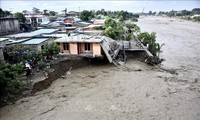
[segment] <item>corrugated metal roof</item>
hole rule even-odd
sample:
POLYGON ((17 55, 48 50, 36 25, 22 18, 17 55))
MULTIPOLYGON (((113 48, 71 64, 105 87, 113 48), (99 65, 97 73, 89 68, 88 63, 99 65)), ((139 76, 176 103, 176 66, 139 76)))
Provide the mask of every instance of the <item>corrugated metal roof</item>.
POLYGON ((2 41, 9 40, 9 38, 0 38, 0 43, 2 41))
POLYGON ((21 33, 7 36, 9 37, 13 37, 17 38, 22 37, 32 37, 37 36, 43 34, 47 34, 52 33, 58 31, 58 29, 41 29, 28 33, 21 33))
POLYGON ((31 32, 34 33, 43 34, 46 33, 52 33, 58 31, 58 29, 41 29, 31 32))
POLYGON ((31 39, 23 43, 24 44, 34 45, 39 44, 43 42, 48 40, 48 38, 34 38, 32 39, 31 39))

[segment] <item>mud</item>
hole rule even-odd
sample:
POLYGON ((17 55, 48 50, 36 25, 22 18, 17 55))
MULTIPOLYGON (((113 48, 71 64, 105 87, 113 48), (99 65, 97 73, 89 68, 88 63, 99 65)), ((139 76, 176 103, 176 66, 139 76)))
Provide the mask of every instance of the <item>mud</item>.
POLYGON ((199 120, 200 116, 200 78, 199 67, 200 57, 198 51, 200 51, 199 42, 199 36, 200 30, 199 24, 176 19, 155 17, 146 17, 140 19, 138 24, 140 24, 142 30, 149 31, 153 31, 157 33, 157 38, 160 43, 165 43, 161 57, 167 60, 160 66, 156 67, 148 66, 144 63, 133 59, 128 61, 124 66, 116 67, 111 64, 90 65, 79 69, 72 70, 70 74, 65 78, 58 79, 52 83, 50 87, 44 90, 38 92, 33 95, 19 100, 13 105, 6 106, 0 109, 0 116, 1 120, 66 120, 64 119, 73 120, 114 120, 166 120, 199 120))
POLYGON ((51 63, 51 68, 47 73, 47 75, 45 79, 38 79, 38 81, 35 80, 33 84, 33 89, 32 87, 31 93, 33 94, 37 92, 48 88, 52 83, 54 81, 62 76, 65 76, 66 75, 66 71, 69 71, 70 67, 72 69, 80 68, 86 66, 90 64, 88 60, 83 58, 74 58, 72 59, 64 59, 56 60, 55 62, 51 63))

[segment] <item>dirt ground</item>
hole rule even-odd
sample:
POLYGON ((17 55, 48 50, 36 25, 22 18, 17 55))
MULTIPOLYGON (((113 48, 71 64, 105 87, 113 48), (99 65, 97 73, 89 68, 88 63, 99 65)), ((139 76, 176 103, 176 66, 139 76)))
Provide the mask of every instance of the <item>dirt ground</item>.
POLYGON ((136 60, 129 60, 125 65, 118 68, 111 64, 99 65, 93 65, 74 70, 65 78, 54 81, 52 85, 47 89, 36 93, 35 95, 18 100, 15 104, 6 106, 0 109, 0 120, 199 120, 200 116, 200 54, 199 39, 200 27, 198 23, 194 23, 170 18, 150 17, 145 17, 140 19, 138 24, 142 30, 156 32, 159 43, 165 43, 161 57, 167 60, 161 66, 163 69, 146 65, 146 64, 136 60))

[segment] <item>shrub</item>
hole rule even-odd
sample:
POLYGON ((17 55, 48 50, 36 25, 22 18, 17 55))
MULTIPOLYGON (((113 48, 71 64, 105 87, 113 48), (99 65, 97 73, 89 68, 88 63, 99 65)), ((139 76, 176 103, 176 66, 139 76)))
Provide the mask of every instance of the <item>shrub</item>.
POLYGON ((0 63, 0 87, 2 91, 0 91, 0 93, 3 92, 5 92, 7 94, 15 94, 19 93, 19 92, 24 84, 25 83, 20 80, 18 80, 18 75, 22 73, 24 69, 24 65, 22 63, 14 64, 13 65, 1 62, 0 63))
POLYGON ((40 60, 39 62, 38 60, 38 65, 39 69, 44 69, 46 67, 46 63, 42 60, 40 60))
POLYGON ((194 19, 192 20, 200 22, 200 16, 196 16, 192 18, 194 19))
POLYGON ((134 17, 130 20, 133 22, 138 22, 138 19, 134 17))
POLYGON ((148 45, 148 49, 155 57, 159 51, 160 53, 161 47, 159 43, 156 43, 156 33, 152 32, 150 35, 148 32, 142 32, 144 33, 140 33, 138 36, 141 42, 146 46, 148 45))

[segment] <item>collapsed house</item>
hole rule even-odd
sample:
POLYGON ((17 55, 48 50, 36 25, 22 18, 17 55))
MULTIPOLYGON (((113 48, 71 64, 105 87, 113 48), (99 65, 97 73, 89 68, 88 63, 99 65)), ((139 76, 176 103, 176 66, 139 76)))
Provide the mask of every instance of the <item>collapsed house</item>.
POLYGON ((117 58, 119 57, 119 51, 124 47, 120 43, 105 36, 91 36, 83 34, 73 34, 69 36, 66 36, 68 35, 62 37, 55 40, 55 42, 57 42, 60 47, 60 54, 67 55, 75 55, 84 57, 89 58, 101 58, 106 57, 110 63, 114 63, 118 62, 117 58))

